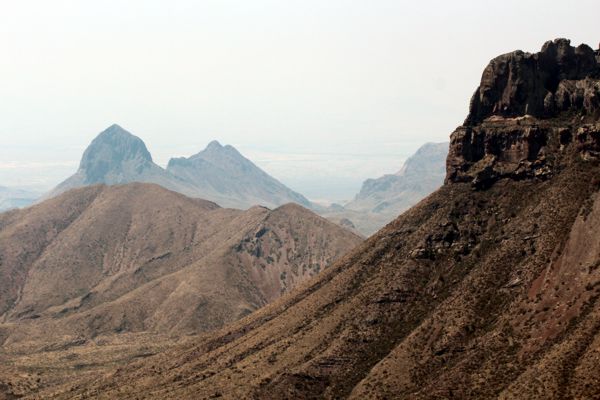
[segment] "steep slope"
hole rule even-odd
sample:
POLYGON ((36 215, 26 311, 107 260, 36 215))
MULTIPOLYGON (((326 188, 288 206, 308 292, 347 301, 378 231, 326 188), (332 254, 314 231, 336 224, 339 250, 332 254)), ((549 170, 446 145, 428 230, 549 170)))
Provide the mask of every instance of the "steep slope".
POLYGON ((491 61, 473 100, 469 117, 451 136, 446 184, 313 280, 245 319, 199 339, 195 346, 184 346, 118 370, 109 376, 82 383, 49 388, 39 393, 60 398, 244 398, 461 399, 590 399, 600 397, 600 306, 600 231, 600 102, 600 52, 559 39, 545 44, 540 54, 510 53, 491 61), (560 104, 561 88, 584 88, 568 95, 575 101, 560 104), (554 82, 540 97, 540 88, 531 82, 554 82), (536 110, 536 114, 524 117, 524 112, 536 110))
POLYGON ((342 207, 331 207, 318 213, 329 219, 341 224, 345 221, 350 221, 359 232, 367 236, 371 235, 393 220, 400 214, 437 189, 443 184, 445 173, 445 165, 448 152, 448 143, 427 143, 418 149, 416 153, 407 159, 400 171, 394 174, 386 175, 376 179, 369 179, 364 182, 360 191, 352 201, 342 207))
POLYGON ((0 186, 0 212, 8 210, 15 208, 20 208, 28 206, 34 203, 36 199, 40 197, 39 193, 29 190, 17 188, 4 187, 0 186))
POLYGON ((0 342, 8 344, 25 340, 49 341, 64 336, 89 338, 103 333, 147 331, 180 335, 214 329, 256 310, 317 273, 360 242, 360 238, 299 206, 287 204, 273 211, 258 206, 246 211, 221 208, 212 202, 188 198, 155 185, 131 184, 112 186, 92 186, 71 191, 25 210, 0 214, 0 342))
POLYGON ((240 154, 236 149, 229 145, 223 146, 214 140, 202 151, 195 155, 188 158, 174 158, 169 161, 167 171, 184 180, 193 183, 201 197, 209 199, 223 206, 243 209, 258 205, 273 207, 292 202, 311 208, 311 203, 301 195, 293 191, 266 173, 240 154))

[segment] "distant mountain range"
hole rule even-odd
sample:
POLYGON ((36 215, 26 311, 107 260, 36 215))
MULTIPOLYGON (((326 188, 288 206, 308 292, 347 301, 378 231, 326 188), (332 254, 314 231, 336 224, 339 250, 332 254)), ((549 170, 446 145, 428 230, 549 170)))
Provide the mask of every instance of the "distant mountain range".
POLYGON ((34 203, 41 195, 41 193, 31 190, 19 188, 12 188, 0 186, 0 212, 8 210, 15 208, 20 208, 28 206, 34 203))
MULTIPOLYGON (((149 331, 158 333, 181 334, 211 330, 238 319, 271 302, 287 291, 317 274, 346 252, 361 242, 361 238, 298 205, 290 204, 272 210, 262 207, 253 207, 245 211, 222 208, 212 202, 187 197, 152 184, 133 183, 115 186, 96 185, 72 190, 29 208, 0 214, 0 344, 62 336, 91 338, 103 333, 149 331)), ((136 154, 144 155, 142 146, 136 154)))
POLYGON ((353 200, 343 206, 339 205, 332 206, 321 214, 341 224, 350 224, 363 234, 368 236, 378 230, 441 186, 444 181, 449 142, 442 143, 427 143, 418 149, 416 153, 408 158, 400 170, 394 174, 385 175, 376 179, 369 179, 364 182, 360 191, 353 200))
POLYGON ((190 157, 172 158, 165 169, 154 163, 151 155, 141 139, 115 124, 100 133, 92 142, 83 154, 78 171, 51 191, 45 198, 50 198, 71 189, 96 184, 114 185, 134 182, 153 183, 188 196, 213 201, 223 207, 245 209, 258 205, 273 208, 289 203, 295 203, 310 209, 344 227, 365 236, 370 235, 439 187, 443 182, 448 143, 427 143, 407 160, 401 170, 397 173, 365 181, 361 190, 351 202, 343 206, 337 204, 326 207, 313 203, 302 195, 290 189, 258 167, 230 145, 223 146, 217 141, 213 141, 202 151, 190 157))
POLYGON ((216 141, 211 142, 205 150, 188 158, 174 158, 169 161, 167 169, 162 168, 153 162, 152 157, 142 140, 115 124, 111 126, 97 136, 83 154, 78 171, 72 176, 57 186, 47 197, 51 197, 73 188, 102 183, 110 185, 134 182, 154 183, 186 195, 213 201, 224 207, 244 209, 257 205, 273 208, 291 202, 312 208, 312 203, 300 194, 288 188, 280 182, 263 171, 231 146, 222 146, 216 141))

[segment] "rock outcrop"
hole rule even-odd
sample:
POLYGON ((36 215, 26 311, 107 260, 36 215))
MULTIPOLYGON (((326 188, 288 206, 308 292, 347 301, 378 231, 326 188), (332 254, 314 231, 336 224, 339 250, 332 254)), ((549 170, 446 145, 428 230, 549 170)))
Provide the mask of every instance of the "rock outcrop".
POLYGON ((481 82, 472 99, 469 114, 463 125, 452 134, 447 166, 446 182, 472 182, 476 189, 487 188, 500 178, 509 177, 513 179, 536 178, 545 179, 552 175, 571 144, 586 157, 598 157, 600 149, 600 60, 598 51, 594 51, 587 45, 572 47, 566 38, 545 43, 540 53, 532 54, 518 51, 500 56, 491 61, 484 71, 481 82))
POLYGON ((484 70, 480 86, 472 97, 469 115, 466 120, 466 125, 474 125, 493 115, 508 117, 528 115, 536 117, 552 117, 562 112, 572 110, 589 115, 593 115, 600 111, 600 87, 598 83, 600 76, 599 54, 584 44, 574 48, 567 39, 558 39, 545 43, 540 52, 534 54, 517 51, 500 56, 492 60, 484 70))

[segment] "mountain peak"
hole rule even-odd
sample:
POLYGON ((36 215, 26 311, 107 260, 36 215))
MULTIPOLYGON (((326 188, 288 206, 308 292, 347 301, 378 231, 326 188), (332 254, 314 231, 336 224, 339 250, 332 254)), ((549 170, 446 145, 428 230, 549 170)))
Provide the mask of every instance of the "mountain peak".
POLYGON ((206 150, 218 150, 223 149, 223 147, 219 141, 217 140, 213 140, 207 145, 206 150))
POLYGON ((126 162, 133 162, 139 167, 146 163, 152 163, 152 158, 143 141, 117 124, 113 124, 98 135, 92 142, 84 152, 80 165, 80 171, 85 172, 87 183, 103 182, 106 175, 113 171, 121 169, 122 164, 126 162))

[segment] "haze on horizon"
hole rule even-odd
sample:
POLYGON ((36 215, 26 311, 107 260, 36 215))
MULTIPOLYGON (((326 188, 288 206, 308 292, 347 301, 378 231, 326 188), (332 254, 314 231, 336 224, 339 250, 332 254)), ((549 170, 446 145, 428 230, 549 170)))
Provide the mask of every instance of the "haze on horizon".
POLYGON ((498 54, 518 49, 536 52, 546 40, 567 36, 573 44, 586 43, 596 49, 600 40, 597 17, 600 6, 592 0, 571 1, 570 6, 548 1, 419 1, 319 1, 231 0, 119 1, 27 0, 0 3, 0 42, 4 57, 0 67, 2 94, 0 98, 0 186, 35 186, 47 190, 75 171, 83 150, 98 133, 115 122, 143 139, 158 164, 165 165, 170 157, 194 155, 214 139, 230 144, 283 183, 313 199, 341 200, 355 195, 364 179, 398 171, 404 159, 426 141, 445 142, 451 131, 465 119, 469 99, 487 62, 498 54))

